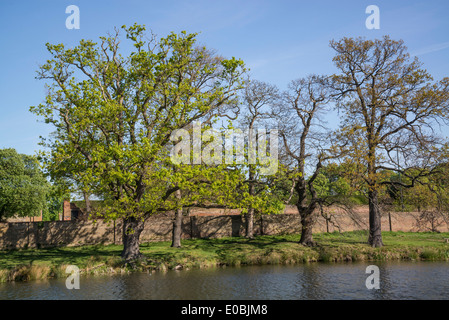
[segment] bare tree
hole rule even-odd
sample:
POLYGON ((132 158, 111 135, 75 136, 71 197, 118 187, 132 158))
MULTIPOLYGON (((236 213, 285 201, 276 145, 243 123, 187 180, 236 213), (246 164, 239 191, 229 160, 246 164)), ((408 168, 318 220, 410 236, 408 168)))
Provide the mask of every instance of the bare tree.
POLYGON ((322 117, 324 112, 327 108, 330 97, 325 77, 315 75, 311 75, 306 78, 295 80, 290 83, 287 91, 283 93, 282 101, 272 109, 272 115, 278 120, 279 132, 283 142, 283 149, 289 166, 293 168, 292 189, 297 195, 297 206, 301 219, 301 236, 300 243, 310 246, 314 245, 312 230, 316 218, 315 213, 320 201, 314 186, 314 182, 319 173, 324 161, 330 157, 326 150, 329 151, 329 137, 323 124, 322 117))
MULTIPOLYGON (((241 126, 249 132, 249 136, 255 134, 256 126, 269 117, 269 106, 273 105, 279 98, 279 95, 277 87, 268 83, 256 80, 249 80, 245 88, 242 103, 243 107, 241 121, 241 126)), ((250 197, 256 196, 257 192, 256 190, 259 183, 264 183, 259 181, 259 175, 257 169, 257 164, 249 163, 248 166, 248 190, 250 197)), ((254 237, 254 217, 255 211, 254 206, 250 203, 246 217, 247 224, 246 233, 246 237, 250 239, 254 237)), ((249 140, 254 140, 250 136, 249 140)))

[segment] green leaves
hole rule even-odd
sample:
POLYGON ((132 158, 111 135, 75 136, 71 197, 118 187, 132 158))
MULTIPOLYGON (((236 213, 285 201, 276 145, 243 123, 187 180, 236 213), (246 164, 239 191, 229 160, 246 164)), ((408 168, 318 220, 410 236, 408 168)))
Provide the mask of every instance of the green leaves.
POLYGON ((54 137, 41 142, 50 150, 42 155, 46 169, 54 181, 61 180, 70 185, 73 191, 86 190, 104 199, 108 206, 103 213, 110 219, 145 216, 166 208, 202 201, 216 201, 223 203, 234 195, 231 186, 235 187, 237 179, 224 168, 216 167, 201 168, 191 167, 176 168, 169 160, 170 135, 174 129, 188 128, 193 121, 208 119, 212 121, 225 105, 234 99, 240 87, 244 64, 238 59, 225 60, 206 48, 196 46, 196 35, 183 32, 179 34, 171 33, 166 38, 146 37, 144 26, 135 24, 130 27, 122 26, 127 38, 134 46, 133 52, 126 56, 121 56, 119 31, 110 36, 100 38, 99 43, 89 40, 83 40, 73 48, 68 49, 61 45, 46 45, 51 57, 39 70, 38 78, 48 81, 48 94, 44 103, 29 109, 55 127, 54 137), (171 196, 175 187, 185 190, 185 202, 180 203, 171 196), (225 190, 219 195, 219 188, 225 190))
POLYGON ((25 217, 26 216, 37 216, 46 206, 46 196, 50 186, 40 169, 39 163, 35 157, 19 154, 13 149, 0 149, 0 220, 10 217, 17 216, 25 217))
POLYGON ((367 168, 367 172, 361 174, 371 188, 376 188, 381 177, 376 173, 386 168, 404 170, 408 167, 422 167, 434 165, 438 156, 435 148, 439 148, 440 142, 432 126, 440 121, 445 121, 449 110, 449 88, 445 79, 434 83, 431 75, 421 68, 421 64, 417 59, 411 60, 403 41, 395 41, 386 36, 381 39, 371 40, 344 38, 338 41, 331 41, 331 46, 336 52, 334 61, 340 73, 332 77, 331 85, 339 107, 346 114, 339 134, 347 146, 348 158, 367 168), (402 161, 395 161, 399 153, 402 161))

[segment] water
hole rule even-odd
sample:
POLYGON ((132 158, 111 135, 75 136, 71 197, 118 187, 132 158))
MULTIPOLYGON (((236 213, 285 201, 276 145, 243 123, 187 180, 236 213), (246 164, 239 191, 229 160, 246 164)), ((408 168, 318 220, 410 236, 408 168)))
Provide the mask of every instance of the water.
POLYGON ((65 285, 65 279, 0 284, 0 300, 25 299, 65 299, 118 299, 125 300, 130 299, 187 300, 253 300, 346 299, 392 299, 396 300, 409 299, 429 299, 434 300, 449 299, 449 262, 390 262, 388 263, 375 263, 380 269, 380 289, 367 290, 365 282, 369 274, 365 273, 368 263, 327 264, 317 263, 293 266, 251 266, 236 268, 221 268, 205 270, 190 270, 170 271, 166 273, 137 273, 128 275, 100 276, 81 276, 79 290, 68 290, 65 285))

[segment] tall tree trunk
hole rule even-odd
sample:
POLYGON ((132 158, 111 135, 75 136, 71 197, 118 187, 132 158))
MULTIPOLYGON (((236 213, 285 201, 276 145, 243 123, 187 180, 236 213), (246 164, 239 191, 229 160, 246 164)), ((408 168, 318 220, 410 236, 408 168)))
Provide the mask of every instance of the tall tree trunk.
MULTIPOLYGON (((180 248, 181 246, 182 226, 183 215, 182 212, 182 208, 179 208, 175 210, 175 216, 173 221, 172 238, 172 242, 171 247, 180 248)), ((175 196, 179 199, 181 199, 181 190, 177 190, 175 196)))
POLYGON ((301 234, 300 243, 306 246, 315 246, 316 244, 313 240, 313 236, 314 214, 314 209, 316 209, 312 206, 307 207, 301 206, 297 206, 301 219, 301 234))
MULTIPOLYGON (((307 206, 306 203, 307 192, 306 185, 306 181, 301 177, 297 182, 295 186, 296 191, 298 195, 298 200, 296 205, 301 219, 301 238, 299 243, 308 246, 315 246, 316 244, 313 240, 313 235, 314 215, 317 204, 314 199, 309 200, 311 201, 307 206)), ((300 172, 304 172, 304 167, 300 167, 300 172)))
POLYGON ((390 232, 394 231, 392 230, 392 226, 391 213, 389 210, 388 214, 389 220, 389 226, 390 232))
POLYGON ((254 208, 251 206, 250 206, 246 215, 247 219, 246 223, 246 238, 250 239, 254 239, 254 208))
POLYGON ((324 213, 323 205, 321 204, 320 203, 320 208, 321 216, 325 219, 326 225, 326 232, 329 233, 329 221, 330 219, 327 213, 324 213))
POLYGON ((379 209, 378 201, 378 197, 377 190, 372 189, 368 192, 369 208, 369 236, 368 243, 373 247, 381 247, 383 246, 381 230, 381 213, 379 209))
POLYGON ((379 208, 378 199, 378 193, 376 183, 376 155, 375 151, 376 145, 373 143, 371 131, 369 131, 368 146, 369 144, 368 160, 368 164, 367 168, 368 174, 370 181, 368 184, 369 219, 369 233, 368 244, 373 247, 383 247, 381 228, 381 213, 379 208))
POLYGON ((89 199, 89 194, 85 191, 83 191, 84 198, 86 206, 86 212, 87 218, 90 217, 92 211, 91 206, 90 197, 89 199))
POLYGON ((144 228, 144 221, 145 220, 133 217, 130 217, 123 220, 123 250, 120 256, 127 262, 132 262, 139 259, 143 256, 139 249, 140 239, 140 235, 144 228))
MULTIPOLYGON (((254 209, 252 205, 250 205, 248 209, 248 211, 246 215, 246 238, 253 239, 254 237, 254 209)), ((250 165, 249 170, 249 195, 254 197, 255 193, 255 186, 253 181, 255 178, 255 170, 254 165, 250 165)))

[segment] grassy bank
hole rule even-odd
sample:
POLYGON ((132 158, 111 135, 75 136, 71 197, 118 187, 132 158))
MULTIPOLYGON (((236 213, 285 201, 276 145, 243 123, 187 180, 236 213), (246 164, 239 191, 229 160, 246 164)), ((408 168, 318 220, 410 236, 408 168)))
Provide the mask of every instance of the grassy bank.
MULTIPOLYGON (((449 244, 444 240, 449 237, 449 233, 421 233, 383 232, 384 248, 372 248, 366 244, 367 236, 366 231, 340 233, 325 233, 315 234, 314 238, 318 245, 312 248, 302 246, 298 243, 300 235, 260 236, 252 240, 236 237, 232 238, 184 240, 182 249, 171 248, 169 242, 145 243, 141 245, 141 251, 148 259, 137 266, 137 271, 147 271, 177 269, 204 268, 209 267, 266 264, 292 264, 322 261, 327 262, 354 261, 420 260, 449 261, 449 244)), ((77 265, 83 274, 128 273, 130 269, 123 267, 120 255, 122 247, 118 245, 92 246, 0 251, 0 282, 33 280, 62 277, 66 277, 65 269, 67 265, 77 265)))

